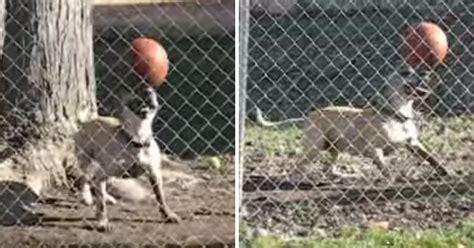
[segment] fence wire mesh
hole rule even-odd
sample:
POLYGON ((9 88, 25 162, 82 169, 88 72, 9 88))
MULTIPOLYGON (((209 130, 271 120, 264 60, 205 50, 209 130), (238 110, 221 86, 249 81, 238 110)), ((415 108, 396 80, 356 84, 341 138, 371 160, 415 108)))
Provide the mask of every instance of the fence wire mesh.
MULTIPOLYGON (((190 245, 223 247, 234 243, 234 158, 235 126, 234 1, 133 1, 95 0, 91 15, 93 26, 93 48, 98 112, 100 116, 115 117, 98 119, 79 125, 79 132, 73 135, 74 157, 66 169, 67 179, 71 187, 43 187, 43 178, 31 173, 28 167, 7 169, 7 165, 2 164, 0 188, 0 221, 5 226, 0 236, 5 243, 0 246, 44 247, 75 244, 79 246, 166 245, 186 247, 190 245), (166 83, 149 92, 143 78, 132 69, 131 42, 138 37, 147 37, 157 40, 167 51, 170 66, 166 83), (169 223, 176 219, 176 215, 181 219, 181 223, 169 223), (158 186, 163 177, 163 190, 158 186), (9 178, 22 178, 11 182, 9 178), (152 134, 146 132, 151 128, 152 134)), ((9 88, 18 91, 26 97, 14 98, 33 104, 37 104, 24 89, 14 86, 18 78, 33 75, 26 68, 24 60, 17 60, 11 54, 24 54, 32 51, 21 49, 37 46, 37 36, 22 40, 21 35, 28 35, 35 20, 25 22, 25 16, 36 16, 29 12, 41 10, 32 7, 34 1, 0 1, 6 21, 5 46, 2 61, 2 102, 8 101, 9 88)), ((76 12, 67 12, 71 5, 65 1, 50 1, 51 19, 57 14, 70 20, 78 16, 76 12)), ((2 162, 13 154, 22 153, 21 147, 10 145, 21 141, 8 139, 4 134, 2 142, 2 162)), ((2 124, 10 127, 15 138, 24 131, 19 124, 4 116, 2 124)), ((58 32, 51 32, 54 27, 46 26, 38 33, 63 35, 64 40, 70 38, 60 28, 75 27, 57 23, 58 32)), ((60 146, 51 146, 51 161, 55 159, 60 146)), ((17 122, 31 124, 28 115, 21 115, 17 122)), ((24 137, 26 144, 34 137, 24 137)), ((64 91, 78 90, 72 86, 64 91)), ((77 43, 82 41, 78 31, 77 43)), ((10 102, 12 106, 22 103, 10 102)))
POLYGON ((379 223, 388 223, 390 228, 426 228, 461 222, 473 217, 474 210, 473 193, 474 105, 472 21, 474 6, 471 1, 314 1, 307 0, 279 1, 251 0, 248 11, 250 13, 248 31, 249 51, 240 60, 248 59, 248 76, 245 101, 247 117, 241 124, 245 128, 243 152, 244 162, 242 219, 253 231, 248 234, 271 233, 284 237, 305 236, 328 237, 339 234, 346 226, 365 227, 379 223), (404 30, 427 20, 442 28, 450 45, 445 62, 432 67, 419 67, 405 63, 406 36, 404 30))

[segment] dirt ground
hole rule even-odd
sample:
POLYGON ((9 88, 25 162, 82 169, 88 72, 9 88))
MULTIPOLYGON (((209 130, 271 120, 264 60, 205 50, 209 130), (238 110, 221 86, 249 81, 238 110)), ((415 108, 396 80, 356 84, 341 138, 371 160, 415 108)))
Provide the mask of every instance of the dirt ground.
POLYGON ((115 228, 109 233, 100 233, 95 231, 94 208, 86 206, 80 203, 73 193, 58 190, 50 193, 39 206, 40 213, 44 214, 40 224, 27 227, 3 227, 0 233, 1 247, 56 247, 60 245, 65 245, 75 247, 125 247, 144 246, 151 247, 162 246, 173 247, 177 246, 192 247, 233 247, 234 241, 234 184, 233 173, 224 173, 204 171, 194 171, 192 179, 196 182, 188 184, 188 177, 167 178, 165 185, 165 192, 169 206, 183 218, 182 222, 178 224, 165 223, 152 197, 137 203, 120 201, 117 205, 108 205, 109 217, 115 228))
POLYGON ((244 178, 244 201, 245 209, 244 220, 254 231, 258 229, 284 236, 296 236, 337 237, 345 227, 365 227, 369 221, 388 221, 391 228, 422 229, 456 225, 469 219, 474 219, 474 172, 472 168, 472 157, 465 160, 459 158, 447 162, 446 167, 451 170, 452 175, 445 177, 437 177, 428 165, 415 163, 404 151, 391 156, 391 170, 396 177, 395 182, 389 182, 385 179, 381 178, 373 164, 368 160, 355 157, 344 158, 333 165, 334 173, 323 172, 323 166, 316 164, 295 166, 298 162, 297 156, 283 156, 265 157, 254 154, 247 156, 246 161, 247 169, 244 178))

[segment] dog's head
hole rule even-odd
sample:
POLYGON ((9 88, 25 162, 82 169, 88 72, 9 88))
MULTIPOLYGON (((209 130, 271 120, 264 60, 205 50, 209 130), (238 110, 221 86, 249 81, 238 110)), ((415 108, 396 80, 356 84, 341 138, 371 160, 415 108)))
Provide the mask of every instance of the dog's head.
POLYGON ((150 87, 144 87, 146 88, 141 88, 128 95, 123 103, 122 110, 122 118, 127 119, 133 118, 141 120, 153 119, 158 111, 159 106, 156 93, 154 89, 150 87))
POLYGON ((378 94, 373 98, 371 102, 374 107, 383 113, 394 116, 399 117, 402 119, 411 119, 416 116, 416 112, 414 106, 415 99, 413 99, 414 90, 413 83, 409 80, 413 80, 409 77, 408 77, 402 73, 394 73, 388 77, 378 94))
POLYGON ((121 114, 121 120, 126 130, 131 134, 135 136, 146 136, 151 135, 151 129, 153 121, 157 113, 159 106, 156 93, 154 89, 148 86, 138 89, 124 98, 121 114))

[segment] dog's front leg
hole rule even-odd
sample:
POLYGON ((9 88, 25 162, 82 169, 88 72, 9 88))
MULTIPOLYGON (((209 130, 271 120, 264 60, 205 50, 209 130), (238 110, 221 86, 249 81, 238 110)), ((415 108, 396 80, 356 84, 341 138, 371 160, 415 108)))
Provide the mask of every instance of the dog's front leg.
MULTIPOLYGON (((82 182, 81 185, 81 193, 82 201, 85 205, 89 206, 93 204, 94 203, 91 186, 89 182, 84 180, 83 184, 82 182)), ((106 191, 105 199, 107 203, 114 205, 117 203, 117 200, 107 192, 106 191)))
POLYGON ((149 167, 148 175, 149 179, 151 185, 157 201, 160 205, 160 209, 161 211, 165 216, 169 222, 177 223, 181 220, 179 216, 170 209, 165 200, 162 177, 160 171, 160 167, 156 167, 152 165, 152 166, 149 167))
POLYGON ((85 205, 89 206, 93 204, 93 200, 92 196, 90 183, 88 181, 84 181, 86 182, 81 183, 81 194, 82 200, 85 205))
POLYGON ((97 180, 93 180, 94 186, 96 190, 96 217, 98 221, 98 225, 97 230, 101 232, 107 232, 112 230, 112 227, 108 220, 107 214, 106 201, 106 193, 107 195, 106 188, 106 180, 99 180, 95 179, 97 180))
POLYGON ((411 142, 411 144, 408 144, 407 147, 412 153, 416 154, 429 163, 436 171, 439 175, 444 176, 448 175, 448 172, 445 167, 440 164, 438 160, 429 153, 426 149, 419 141, 411 142))
POLYGON ((384 177, 391 181, 393 180, 393 176, 388 167, 385 156, 382 148, 374 148, 373 154, 372 155, 374 163, 377 167, 384 177))

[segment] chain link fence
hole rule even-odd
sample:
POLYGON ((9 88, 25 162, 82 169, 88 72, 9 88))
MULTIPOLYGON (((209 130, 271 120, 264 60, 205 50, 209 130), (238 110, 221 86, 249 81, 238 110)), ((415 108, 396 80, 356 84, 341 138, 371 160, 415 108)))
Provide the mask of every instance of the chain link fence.
MULTIPOLYGON (((98 115, 125 118, 122 114, 124 104, 131 99, 138 99, 139 105, 150 100, 137 83, 137 74, 132 70, 131 51, 131 42, 138 37, 149 37, 157 40, 167 51, 170 67, 166 83, 156 89, 159 108, 153 122, 153 137, 161 150, 162 169, 157 173, 163 175, 164 193, 168 207, 182 219, 179 224, 169 223, 155 201, 156 188, 149 186, 148 178, 144 176, 137 179, 112 179, 107 182, 109 194, 116 198, 116 204, 109 198, 106 203, 108 220, 114 227, 108 234, 95 231, 100 214, 96 215, 95 204, 86 207, 79 188, 68 189, 61 187, 37 190, 34 183, 42 180, 26 180, 26 184, 4 180, 0 184, 0 222, 6 226, 2 231, 2 240, 9 240, 3 245, 27 247, 67 245, 89 246, 123 246, 170 245, 174 247, 203 246, 223 247, 234 245, 234 211, 235 75, 234 0, 174 1, 129 1, 95 0, 91 17, 93 21, 93 47, 98 115)), ((88 162, 99 161, 98 154, 110 157, 110 164, 118 164, 121 158, 128 167, 128 159, 137 160, 130 149, 149 147, 144 143, 137 142, 123 133, 114 134, 114 140, 104 142, 82 133, 80 138, 95 149, 79 152, 88 162), (112 146, 121 140, 125 149, 118 152, 112 146), (126 141, 121 138, 127 136, 126 141)), ((16 6, 6 0, 7 10, 6 49, 17 41, 19 33, 29 31, 18 20, 32 11, 24 0, 16 6)), ((2 60, 2 72, 9 70, 18 70, 17 74, 25 76, 29 73, 17 69, 23 66, 7 55, 2 60), (5 66, 5 59, 12 65, 5 66)), ((72 169, 72 184, 83 183, 80 172, 72 169)), ((97 132, 109 130, 110 124, 97 126, 97 132)), ((95 196, 100 196, 99 185, 91 184, 95 196)), ((137 168, 127 167, 125 172, 133 175, 137 168)), ((2 84, 2 102, 8 92, 2 84)), ((15 87, 15 78, 4 81, 15 87)), ((114 176, 112 170, 103 169, 107 175, 114 176)), ((156 158, 158 150, 152 150, 150 156, 156 158)), ((65 8, 58 8, 56 13, 66 13, 65 8)), ((9 150, 14 154, 19 149, 9 146, 9 150)), ((25 172, 21 177, 34 177, 25 172)), ((2 151, 2 161, 8 156, 2 151)), ((101 173, 96 172, 91 182, 101 173)), ((18 123, 5 123, 12 127, 18 123)), ((28 52, 17 49, 19 54, 28 52)), ((51 153, 61 152, 52 148, 51 153)), ((86 42, 77 37, 77 42, 86 42)), ((63 35, 59 29, 57 35, 63 35)), ((23 44, 17 47, 29 47, 23 44)), ((2 179, 6 178, 2 170, 2 179)))
POLYGON ((246 90, 241 100, 246 102, 246 118, 241 119, 240 127, 245 129, 243 144, 242 214, 244 223, 257 233, 272 233, 282 237, 330 237, 340 235, 344 227, 369 227, 378 223, 388 223, 389 228, 421 229, 459 223, 473 217, 474 210, 473 165, 474 134, 473 33, 472 21, 474 6, 471 1, 316 1, 304 0, 280 1, 248 0, 249 26, 241 27, 240 34, 248 38, 248 49, 244 48, 240 60, 247 60, 246 77, 246 90), (443 64, 431 69, 412 68, 405 63, 402 52, 404 44, 403 29, 424 21, 434 22, 444 30, 449 43, 448 55, 443 64), (427 90, 427 94, 417 93, 417 88, 427 90), (413 113, 409 102, 413 103, 413 113))

